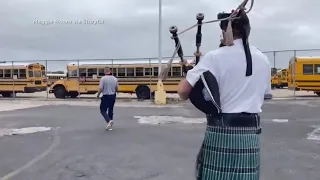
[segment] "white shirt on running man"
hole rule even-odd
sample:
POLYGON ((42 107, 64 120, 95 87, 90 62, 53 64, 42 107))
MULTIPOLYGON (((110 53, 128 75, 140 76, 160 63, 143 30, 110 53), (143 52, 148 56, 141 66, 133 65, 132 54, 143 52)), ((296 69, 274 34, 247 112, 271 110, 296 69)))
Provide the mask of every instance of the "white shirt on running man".
POLYGON ((193 69, 188 71, 186 79, 192 87, 198 81, 202 73, 209 70, 216 78, 219 86, 221 106, 223 113, 239 113, 243 112, 252 113, 258 113, 262 112, 261 107, 264 101, 264 94, 271 94, 271 85, 270 80, 271 74, 270 63, 267 57, 254 46, 250 46, 250 49, 252 57, 252 75, 247 77, 246 76, 246 66, 247 66, 245 54, 241 38, 234 41, 234 46, 225 46, 209 52, 205 55, 193 69))

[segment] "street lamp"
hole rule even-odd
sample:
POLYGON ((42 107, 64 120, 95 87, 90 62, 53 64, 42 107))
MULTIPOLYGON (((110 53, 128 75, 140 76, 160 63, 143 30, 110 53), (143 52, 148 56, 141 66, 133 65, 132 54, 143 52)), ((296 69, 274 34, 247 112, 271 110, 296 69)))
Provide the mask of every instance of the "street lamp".
POLYGON ((159 65, 158 72, 159 78, 160 76, 161 69, 162 53, 162 0, 159 0, 159 17, 158 24, 159 22, 158 27, 158 61, 159 65))
POLYGON ((157 89, 155 92, 155 104, 166 104, 166 92, 164 91, 163 84, 161 78, 161 70, 162 52, 162 0, 159 0, 159 21, 158 38, 158 59, 159 63, 158 74, 159 77, 157 85, 157 89))

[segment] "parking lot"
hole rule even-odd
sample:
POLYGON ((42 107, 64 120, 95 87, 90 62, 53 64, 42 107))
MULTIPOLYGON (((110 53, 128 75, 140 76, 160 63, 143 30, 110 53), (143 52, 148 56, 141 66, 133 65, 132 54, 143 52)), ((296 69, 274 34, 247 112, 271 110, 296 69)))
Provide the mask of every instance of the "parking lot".
MULTIPOLYGON (((22 100, 11 101, 1 100, 0 105, 0 159, 0 180, 10 179, 15 180, 72 180, 76 179, 83 180, 179 180, 194 180, 194 168, 196 155, 202 142, 205 126, 204 115, 187 102, 171 103, 164 106, 159 106, 146 102, 117 102, 115 110, 115 126, 113 131, 104 131, 104 123, 98 109, 98 101, 80 101, 76 102, 58 101, 40 101, 22 100)), ((320 102, 316 100, 272 100, 266 102, 263 108, 262 119, 262 147, 261 180, 313 180, 320 179, 320 110, 319 112, 320 102)))

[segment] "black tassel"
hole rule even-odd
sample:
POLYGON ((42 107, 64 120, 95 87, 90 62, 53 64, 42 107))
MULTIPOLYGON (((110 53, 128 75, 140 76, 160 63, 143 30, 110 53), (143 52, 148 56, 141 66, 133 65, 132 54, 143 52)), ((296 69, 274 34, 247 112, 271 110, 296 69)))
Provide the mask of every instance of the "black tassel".
POLYGON ((246 76, 251 76, 252 74, 252 57, 249 44, 248 42, 247 33, 245 29, 246 28, 242 28, 241 35, 242 33, 242 38, 244 50, 246 58, 247 67, 246 68, 246 76))

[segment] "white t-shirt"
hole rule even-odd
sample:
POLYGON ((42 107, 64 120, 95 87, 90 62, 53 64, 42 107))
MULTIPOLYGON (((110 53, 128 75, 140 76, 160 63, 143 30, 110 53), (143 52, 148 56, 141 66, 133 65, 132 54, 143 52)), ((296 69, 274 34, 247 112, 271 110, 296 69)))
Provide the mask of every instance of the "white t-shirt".
POLYGON ((234 41, 234 45, 222 47, 211 51, 206 54, 193 69, 188 71, 186 79, 193 87, 197 81, 198 81, 202 73, 208 70, 216 77, 219 87, 221 107, 223 113, 239 113, 243 112, 252 113, 260 113, 264 100, 264 95, 271 93, 271 85, 270 80, 271 74, 270 63, 266 55, 259 51, 256 47, 250 46, 250 49, 252 57, 252 75, 247 77, 246 74, 246 66, 247 66, 245 54, 241 38, 234 41))

